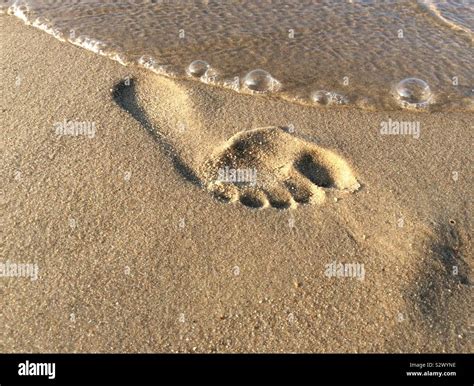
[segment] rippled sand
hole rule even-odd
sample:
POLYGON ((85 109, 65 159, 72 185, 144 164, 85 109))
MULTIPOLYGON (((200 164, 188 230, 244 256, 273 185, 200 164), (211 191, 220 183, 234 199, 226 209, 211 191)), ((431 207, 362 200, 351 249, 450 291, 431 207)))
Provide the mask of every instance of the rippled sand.
POLYGON ((331 105, 352 104, 364 109, 399 109, 401 104, 393 94, 396 84, 406 78, 414 77, 426 81, 434 95, 428 103, 414 106, 436 110, 474 110, 474 98, 472 90, 474 79, 472 70, 474 29, 472 18, 473 4, 466 1, 337 1, 191 1, 83 2, 71 1, 30 1, 5 2, 4 11, 11 5, 9 12, 56 36, 113 58, 123 63, 138 63, 158 73, 173 76, 185 76, 188 65, 197 59, 210 63, 211 71, 200 80, 245 92, 253 92, 246 85, 244 77, 250 71, 263 68, 277 81, 278 87, 267 87, 265 91, 290 100, 313 104, 328 104, 313 95, 317 91, 336 96, 328 99, 331 105))

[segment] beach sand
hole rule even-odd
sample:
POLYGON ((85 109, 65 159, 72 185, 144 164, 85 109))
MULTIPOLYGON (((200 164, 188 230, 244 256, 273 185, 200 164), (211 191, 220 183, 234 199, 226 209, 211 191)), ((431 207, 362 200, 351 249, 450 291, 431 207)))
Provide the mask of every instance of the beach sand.
POLYGON ((169 79, 138 68, 124 66, 80 48, 62 42, 11 17, 0 16, 0 36, 2 160, 2 262, 38 264, 38 280, 22 277, 0 277, 0 352, 472 352, 472 184, 472 113, 436 113, 397 111, 366 111, 353 109, 303 106, 261 95, 245 95, 192 81, 169 79), (271 175, 274 162, 282 166, 274 175, 278 184, 295 171, 290 167, 296 164, 309 179, 297 181, 294 198, 288 196, 267 204, 260 190, 227 192, 230 203, 219 202, 208 190, 206 169, 229 157, 240 167, 257 163, 271 175), (418 122, 421 136, 380 134, 381 125, 389 121, 418 122), (95 131, 90 135, 57 135, 55 127, 64 121, 93 122, 95 131), (335 262, 363 267, 359 277, 328 277, 327 266, 335 262), (293 199, 306 191, 302 184, 314 193, 313 203, 299 204, 293 199), (321 181, 310 181, 315 166, 328 175, 321 181))

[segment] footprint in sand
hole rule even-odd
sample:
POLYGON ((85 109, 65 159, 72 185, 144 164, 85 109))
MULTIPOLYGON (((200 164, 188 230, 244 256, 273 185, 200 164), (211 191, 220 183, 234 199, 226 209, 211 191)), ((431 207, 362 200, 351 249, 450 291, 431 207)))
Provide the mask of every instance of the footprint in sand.
POLYGON ((260 208, 269 206, 277 208, 289 208, 297 204, 318 203, 323 201, 327 191, 333 189, 351 191, 358 189, 359 185, 347 163, 335 153, 300 139, 279 127, 269 127, 238 132, 214 152, 201 169, 201 174, 208 189, 218 198, 224 201, 238 201, 249 207, 260 208))
POLYGON ((113 89, 113 97, 120 106, 139 121, 172 160, 176 168, 184 178, 210 191, 216 199, 226 202, 239 202, 250 208, 261 208, 270 207, 282 209, 294 207, 299 204, 318 203, 323 202, 327 193, 335 190, 353 192, 360 187, 350 167, 343 158, 329 150, 298 138, 281 127, 270 127, 241 131, 234 135, 213 151, 201 163, 186 162, 181 158, 175 146, 168 141, 168 137, 161 134, 151 122, 144 107, 140 103, 136 95, 134 81, 126 83, 120 83, 113 89))

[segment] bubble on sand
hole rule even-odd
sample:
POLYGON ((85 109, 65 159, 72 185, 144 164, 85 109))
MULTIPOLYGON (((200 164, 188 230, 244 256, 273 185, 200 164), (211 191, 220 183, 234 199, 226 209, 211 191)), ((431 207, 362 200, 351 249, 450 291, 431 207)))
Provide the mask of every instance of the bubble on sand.
POLYGON ((321 105, 326 105, 328 102, 329 101, 328 96, 329 93, 325 91, 319 90, 314 92, 311 95, 311 99, 312 101, 321 105))
POLYGON ((256 69, 249 72, 245 77, 243 81, 244 86, 251 91, 259 93, 274 92, 279 90, 281 86, 280 82, 271 76, 271 74, 264 70, 260 69, 256 69))
POLYGON ((187 73, 191 76, 199 78, 203 76, 210 68, 210 64, 206 62, 201 60, 195 60, 188 66, 187 73))
POLYGON ((219 74, 214 68, 210 67, 209 67, 205 73, 200 77, 200 80, 205 83, 211 84, 215 84, 218 82, 219 78, 219 74))
POLYGON ((412 108, 422 108, 427 106, 430 102, 432 98, 432 93, 430 88, 428 84, 424 81, 420 79, 416 78, 406 78, 398 83, 395 89, 396 96, 400 103, 403 107, 412 108))
POLYGON ((343 105, 348 103, 348 98, 343 95, 333 92, 331 92, 323 90, 319 90, 314 92, 313 92, 310 97, 312 101, 320 105, 334 104, 343 105))

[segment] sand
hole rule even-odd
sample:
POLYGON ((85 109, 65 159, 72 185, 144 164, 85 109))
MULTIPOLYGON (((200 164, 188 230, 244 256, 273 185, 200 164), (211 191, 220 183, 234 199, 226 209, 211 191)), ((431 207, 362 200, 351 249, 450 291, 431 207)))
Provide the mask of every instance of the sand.
POLYGON ((38 278, 0 276, 0 352, 472 352, 472 207, 472 113, 425 113, 402 111, 367 111, 345 108, 301 106, 266 96, 246 95, 190 81, 165 78, 139 68, 127 67, 56 39, 13 18, 2 15, 0 25, 2 164, 2 262, 38 264, 38 278), (274 181, 271 201, 260 186, 234 186, 230 193, 214 192, 208 165, 222 165, 228 159, 241 168, 259 164, 274 181), (380 128, 389 122, 415 122, 421 131, 417 135, 381 135, 380 128), (62 121, 93 122, 93 130, 77 135, 61 135, 62 121), (338 277, 337 263, 353 264, 355 277, 338 277), (280 189, 294 172, 300 172, 294 191, 280 189))

